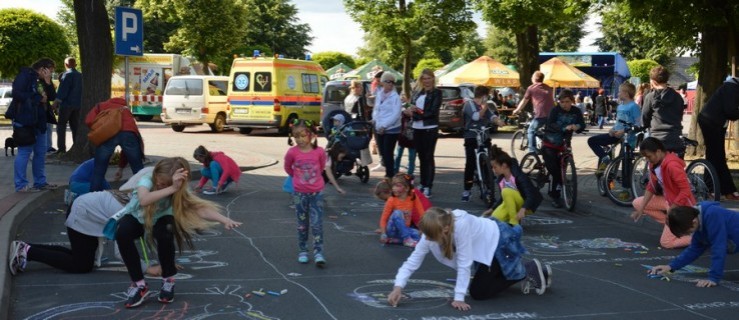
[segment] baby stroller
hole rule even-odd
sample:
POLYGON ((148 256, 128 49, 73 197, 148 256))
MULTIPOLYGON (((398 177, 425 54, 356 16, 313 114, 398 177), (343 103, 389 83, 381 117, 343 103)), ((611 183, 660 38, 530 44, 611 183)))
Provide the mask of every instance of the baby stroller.
POLYGON ((328 119, 332 119, 337 114, 341 114, 347 122, 337 127, 333 125, 332 121, 328 121, 327 125, 324 129, 327 134, 328 143, 326 149, 332 160, 332 171, 337 178, 343 175, 351 175, 355 165, 357 166, 356 175, 362 183, 367 183, 369 179, 369 168, 360 161, 361 150, 368 148, 372 135, 372 124, 364 121, 353 121, 347 112, 341 110, 335 110, 328 115, 328 119))

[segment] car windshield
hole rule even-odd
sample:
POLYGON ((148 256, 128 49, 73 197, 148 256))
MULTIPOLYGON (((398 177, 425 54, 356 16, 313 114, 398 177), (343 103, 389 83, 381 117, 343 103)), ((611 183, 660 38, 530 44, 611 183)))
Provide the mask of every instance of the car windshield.
POLYGON ((339 104, 344 102, 345 97, 349 94, 349 87, 345 85, 327 85, 325 89, 324 96, 324 103, 335 103, 339 104))
POLYGON ((168 95, 193 95, 198 96, 203 94, 202 80, 198 79, 171 79, 168 84, 165 94, 168 95))
POLYGON ((460 88, 454 88, 447 87, 443 88, 440 88, 442 91, 443 100, 450 100, 463 98, 462 97, 460 88))

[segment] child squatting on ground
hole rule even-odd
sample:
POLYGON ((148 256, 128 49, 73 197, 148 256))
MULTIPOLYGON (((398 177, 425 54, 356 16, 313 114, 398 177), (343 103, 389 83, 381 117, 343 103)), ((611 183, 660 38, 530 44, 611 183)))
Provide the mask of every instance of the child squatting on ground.
POLYGON ((149 244, 155 243, 162 268, 163 283, 157 299, 164 304, 174 301, 174 277, 177 272, 175 264, 175 240, 181 251, 185 243, 189 248, 193 248, 192 235, 213 226, 211 221, 221 223, 228 231, 242 224, 222 215, 216 204, 199 198, 190 192, 187 183, 190 168, 188 162, 180 157, 162 159, 157 163, 152 173, 144 176, 140 179, 130 201, 126 206, 127 212, 119 221, 115 236, 116 241, 132 282, 127 294, 126 308, 131 308, 140 305, 150 293, 141 270, 139 254, 135 244, 136 240, 144 235, 149 244))
POLYGON ((380 240, 383 244, 388 243, 401 243, 405 246, 414 248, 420 237, 419 231, 411 226, 413 212, 419 212, 421 219, 424 211, 420 199, 414 194, 410 175, 401 173, 395 175, 391 181, 391 185, 392 195, 387 199, 379 222, 381 233, 380 240))
POLYGON ((231 183, 238 183, 241 174, 241 170, 234 160, 226 155, 222 152, 214 151, 209 151, 202 145, 196 148, 192 156, 204 166, 201 170, 201 178, 198 185, 195 189, 196 192, 202 192, 209 195, 215 194, 219 194, 227 189, 231 183), (208 181, 212 181, 212 185, 211 189, 203 190, 203 188, 208 181))
POLYGON ((712 287, 717 285, 723 276, 725 260, 727 253, 736 253, 739 240, 739 212, 722 208, 718 202, 705 201, 696 206, 679 206, 671 209, 667 216, 667 225, 673 234, 679 237, 692 235, 692 239, 688 247, 668 265, 659 265, 652 268, 649 272, 653 274, 664 274, 681 269, 701 256, 705 250, 710 249, 711 265, 708 275, 708 279, 697 280, 696 287, 712 287))
POLYGON ((325 168, 331 168, 331 162, 323 148, 317 146, 317 130, 312 121, 296 119, 291 125, 291 135, 288 140, 288 144, 293 147, 288 149, 284 159, 284 169, 291 178, 294 192, 293 196, 298 224, 298 262, 304 264, 309 263, 309 257, 307 243, 309 226, 313 236, 314 241, 313 245, 314 261, 319 268, 324 268, 326 261, 323 252, 323 190, 325 185, 322 173, 325 172, 330 182, 340 194, 344 194, 344 190, 340 188, 334 177, 332 170, 325 168), (297 145, 293 146, 293 136, 297 145))
POLYGON ((518 225, 521 220, 528 214, 533 213, 538 207, 542 201, 542 196, 538 188, 533 185, 528 175, 521 170, 516 161, 494 144, 491 148, 491 163, 494 174, 498 177, 497 181, 501 192, 501 198, 491 207, 494 208, 483 213, 483 217, 491 214, 495 218, 500 221, 508 223, 512 225, 518 225))
POLYGON ((512 226, 494 219, 473 216, 462 210, 448 210, 433 206, 426 212, 419 225, 422 235, 421 239, 410 256, 399 269, 395 279, 395 284, 387 299, 389 304, 395 307, 401 301, 402 291, 410 277, 421 265, 425 256, 430 252, 439 262, 456 270, 457 274, 453 300, 451 304, 455 309, 465 311, 470 309, 470 305, 465 302, 467 291, 474 300, 484 300, 490 298, 514 284, 522 281, 522 290, 525 295, 532 289, 541 296, 551 284, 552 271, 548 265, 543 266, 537 259, 524 263, 522 257, 526 250, 521 243, 522 230, 520 226, 512 226), (474 278, 470 277, 474 261, 477 263, 474 278))

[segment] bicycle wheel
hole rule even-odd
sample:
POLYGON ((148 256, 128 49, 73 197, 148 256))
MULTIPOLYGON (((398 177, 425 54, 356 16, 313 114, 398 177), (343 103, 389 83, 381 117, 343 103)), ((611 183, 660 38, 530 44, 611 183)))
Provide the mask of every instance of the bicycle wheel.
POLYGON ((606 169, 603 176, 604 184, 606 186, 607 196, 617 205, 625 207, 630 207, 634 199, 634 195, 631 186, 629 185, 631 178, 630 180, 628 169, 624 169, 624 158, 622 154, 609 164, 606 169))
POLYGON ((648 168, 649 163, 647 158, 642 156, 636 156, 633 162, 631 177, 631 181, 632 193, 634 197, 639 197, 644 195, 646 187, 649 182, 650 173, 648 168))
POLYGON ((536 187, 540 189, 548 182, 547 173, 543 163, 539 158, 535 152, 529 152, 524 155, 519 165, 521 170, 528 175, 532 182, 536 187))
POLYGON ((528 140, 526 134, 526 132, 522 130, 517 130, 514 134, 511 140, 511 157, 517 161, 521 156, 526 154, 528 149, 528 140))
POLYGON ((720 191, 719 178, 713 165, 704 159, 699 159, 691 162, 686 171, 692 192, 697 201, 720 201, 721 192, 720 191))
POLYGON ((577 192, 577 177, 575 164, 574 160, 571 155, 569 155, 562 159, 562 169, 561 173, 562 177, 562 195, 564 202, 564 204, 568 211, 574 211, 575 206, 576 202, 577 192))
POLYGON ((492 183, 493 175, 490 162, 487 155, 481 153, 478 157, 478 166, 479 184, 480 198, 486 206, 486 207, 490 207, 493 203, 494 196, 493 194, 492 183))

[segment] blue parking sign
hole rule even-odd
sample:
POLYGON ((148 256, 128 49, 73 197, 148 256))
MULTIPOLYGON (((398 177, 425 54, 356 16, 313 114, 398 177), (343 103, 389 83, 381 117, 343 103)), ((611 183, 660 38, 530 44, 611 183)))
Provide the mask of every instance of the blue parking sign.
POLYGON ((115 54, 127 56, 143 56, 143 22, 142 11, 140 10, 127 7, 115 7, 115 54))

